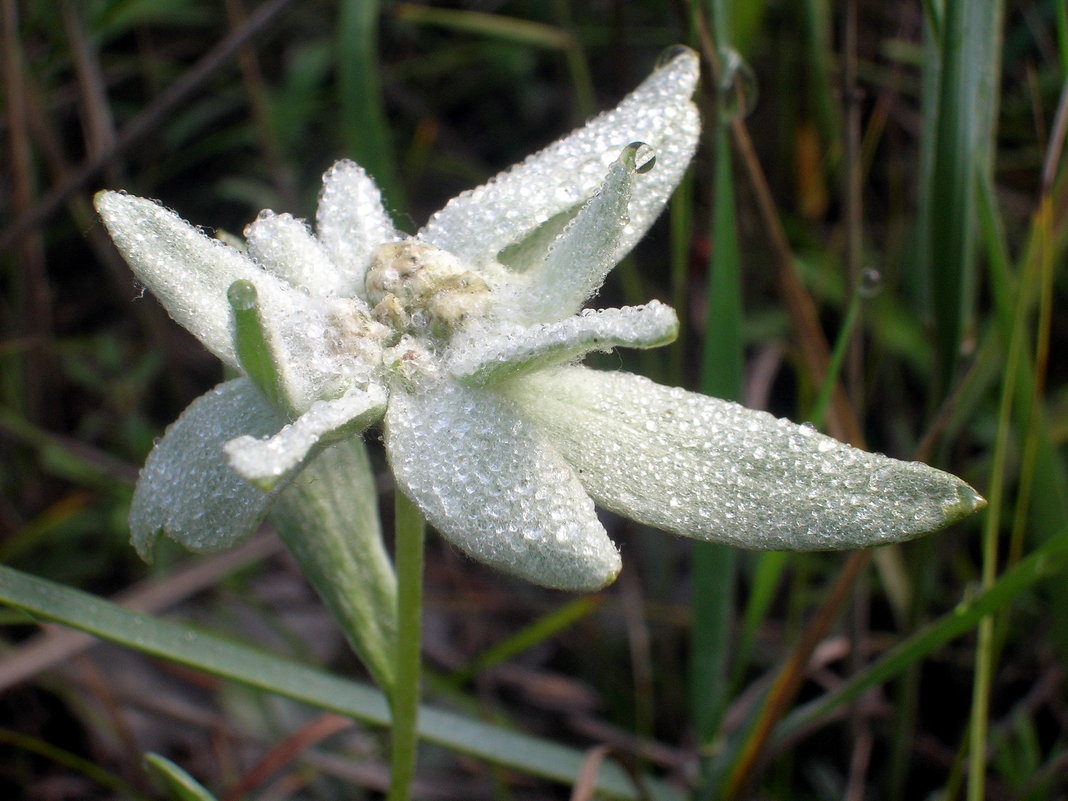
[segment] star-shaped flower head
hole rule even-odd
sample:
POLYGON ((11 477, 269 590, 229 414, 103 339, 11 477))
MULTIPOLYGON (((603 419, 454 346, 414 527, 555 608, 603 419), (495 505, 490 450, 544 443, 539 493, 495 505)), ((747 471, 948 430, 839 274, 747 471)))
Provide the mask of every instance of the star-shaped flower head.
POLYGON ((145 556, 161 531, 198 550, 221 548, 252 532, 285 484, 327 445, 381 422, 389 461, 398 485, 445 538, 475 558, 549 587, 591 591, 614 580, 621 560, 595 512, 594 504, 670 532, 752 548, 822 549, 861 547, 906 539, 944 526, 974 511, 983 501, 967 484, 941 471, 856 450, 806 427, 621 372, 598 372, 578 365, 588 351, 664 345, 677 335, 676 313, 660 302, 618 309, 583 309, 608 274, 657 218, 692 157, 699 135, 698 113, 690 99, 698 78, 698 58, 677 47, 621 105, 488 182, 451 200, 412 238, 394 230, 372 179, 354 163, 341 161, 325 174, 314 231, 288 214, 263 213, 245 229, 245 252, 210 239, 155 202, 113 192, 99 194, 96 206, 124 257, 172 316, 243 377, 224 383, 193 403, 159 442, 142 471, 131 510, 132 541, 145 556))

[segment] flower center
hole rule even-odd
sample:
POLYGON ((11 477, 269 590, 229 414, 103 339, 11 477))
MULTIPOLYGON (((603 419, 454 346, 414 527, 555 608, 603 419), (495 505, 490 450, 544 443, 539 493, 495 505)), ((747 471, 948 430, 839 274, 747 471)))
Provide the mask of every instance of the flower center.
POLYGON ((375 320, 389 326, 398 334, 409 334, 445 341, 470 318, 483 315, 490 306, 491 290, 482 277, 470 270, 451 254, 427 244, 411 240, 381 244, 374 253, 365 280, 366 293, 375 320))

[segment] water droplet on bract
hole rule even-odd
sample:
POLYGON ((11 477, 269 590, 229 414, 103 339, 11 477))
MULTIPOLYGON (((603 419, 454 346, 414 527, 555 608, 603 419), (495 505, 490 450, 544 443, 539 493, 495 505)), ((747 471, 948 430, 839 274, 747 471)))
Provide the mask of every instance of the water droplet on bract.
POLYGON ((680 44, 676 44, 665 48, 658 56, 655 62, 655 68, 660 69, 667 66, 681 56, 688 53, 692 52, 691 48, 680 44))
POLYGON ((894 471, 891 467, 885 466, 879 468, 873 472, 868 481, 868 489, 874 492, 885 492, 893 487, 894 471))
POLYGON ((758 88, 756 76, 749 64, 733 49, 728 48, 720 52, 720 74, 718 82, 718 105, 720 114, 724 120, 740 119, 749 115, 755 107, 758 96, 758 88))
POLYGON ((857 291, 862 298, 870 299, 875 297, 881 292, 882 286, 882 277, 878 270, 872 269, 865 269, 861 276, 857 291))
POLYGON ((642 142, 632 142, 623 149, 620 158, 627 167, 635 173, 642 174, 649 172, 654 167, 656 160, 656 154, 652 147, 642 142))
POLYGON ((258 304, 258 298, 256 288, 251 282, 242 279, 233 282, 228 289, 227 293, 227 297, 231 307, 237 311, 248 311, 256 308, 258 304))

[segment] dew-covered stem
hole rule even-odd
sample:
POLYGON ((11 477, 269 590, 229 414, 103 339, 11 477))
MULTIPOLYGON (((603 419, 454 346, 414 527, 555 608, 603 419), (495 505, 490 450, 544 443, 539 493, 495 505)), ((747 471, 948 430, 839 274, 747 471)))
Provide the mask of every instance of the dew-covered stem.
POLYGON ((418 744, 417 719, 420 690, 421 622, 421 605, 425 522, 420 512, 399 489, 395 495, 395 563, 398 583, 397 606, 397 633, 395 657, 395 687, 390 699, 392 714, 391 784, 388 801, 406 801, 410 795, 410 788, 414 772, 418 744))

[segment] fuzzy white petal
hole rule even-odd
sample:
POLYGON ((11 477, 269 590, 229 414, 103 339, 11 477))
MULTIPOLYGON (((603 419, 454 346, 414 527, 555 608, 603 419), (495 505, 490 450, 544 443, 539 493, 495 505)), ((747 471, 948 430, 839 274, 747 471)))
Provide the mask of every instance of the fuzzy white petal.
POLYGON ((684 49, 658 69, 614 109, 599 116, 586 125, 477 188, 459 195, 433 216, 417 237, 477 267, 495 262, 502 249, 520 242, 556 215, 573 212, 595 194, 602 185, 610 167, 625 146, 638 140, 649 145, 657 152, 657 167, 637 181, 630 207, 630 228, 611 252, 616 262, 638 241, 659 214, 693 156, 699 133, 699 114, 690 99, 698 80, 699 64, 696 54, 684 49))
POLYGON ((537 429, 519 415, 512 404, 488 390, 463 387, 447 381, 422 394, 394 393, 385 418, 386 447, 398 484, 443 536, 474 558, 544 586, 583 591, 599 589, 616 577, 621 565, 619 555, 598 520, 593 505, 571 468, 549 447, 537 429))
POLYGON ((374 250, 378 245, 399 239, 383 205, 381 195, 374 182, 366 172, 352 161, 342 159, 324 174, 316 219, 317 236, 338 269, 339 295, 364 297, 364 278, 374 250))
POLYGON ((525 327, 498 326, 489 331, 474 329, 455 339, 450 347, 448 369, 457 380, 470 385, 483 385, 503 380, 508 377, 570 362, 590 352, 611 350, 616 347, 649 348, 671 343, 678 334, 678 320, 674 310, 659 301, 654 300, 642 306, 585 311, 557 322, 525 327))
POLYGON ((265 440, 245 434, 228 442, 224 448, 234 470, 248 481, 268 491, 280 482, 290 479, 303 465, 316 448, 358 434, 382 417, 386 403, 386 392, 375 385, 369 391, 353 390, 336 400, 316 402, 299 418, 265 440))
POLYGON ((231 334, 231 312, 227 299, 227 289, 239 279, 254 281, 260 294, 260 304, 272 314, 282 313, 297 302, 296 293, 280 280, 257 267, 247 256, 205 235, 157 202, 117 192, 100 192, 95 197, 96 207, 116 245, 139 279, 163 305, 176 321, 191 332, 214 354, 231 366, 238 367, 231 334))
POLYGON ((142 557, 149 561, 153 542, 163 532, 193 551, 211 551, 226 548, 253 532, 262 520, 274 495, 252 486, 230 468, 223 449, 225 443, 238 435, 267 436, 274 434, 284 425, 285 419, 271 407, 248 379, 240 378, 219 385, 193 402, 169 428, 150 454, 140 474, 130 509, 131 541, 142 557))
POLYGON ((815 550, 863 547, 907 539, 936 530, 975 511, 984 503, 970 486, 953 476, 917 462, 902 462, 851 447, 815 431, 733 403, 658 385, 642 377, 577 368, 552 369, 514 380, 508 392, 578 472, 585 487, 600 505, 646 524, 685 535, 752 548, 815 550))
POLYGON ((348 287, 345 278, 335 266, 327 252, 309 230, 305 222, 287 214, 277 214, 265 210, 260 213, 255 221, 246 226, 244 233, 247 241, 248 253, 263 269, 312 295, 321 297, 344 296, 348 287))

